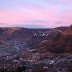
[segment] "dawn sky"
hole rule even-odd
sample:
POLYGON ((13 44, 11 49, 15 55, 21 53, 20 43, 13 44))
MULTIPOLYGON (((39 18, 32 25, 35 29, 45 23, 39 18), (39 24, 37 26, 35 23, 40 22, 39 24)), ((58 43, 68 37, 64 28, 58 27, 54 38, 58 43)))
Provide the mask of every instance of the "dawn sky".
POLYGON ((21 27, 36 28, 42 28, 40 27, 45 28, 53 27, 62 26, 67 26, 71 24, 72 24, 72 0, 0 0, 0 27, 13 27, 11 26, 16 27, 21 27))

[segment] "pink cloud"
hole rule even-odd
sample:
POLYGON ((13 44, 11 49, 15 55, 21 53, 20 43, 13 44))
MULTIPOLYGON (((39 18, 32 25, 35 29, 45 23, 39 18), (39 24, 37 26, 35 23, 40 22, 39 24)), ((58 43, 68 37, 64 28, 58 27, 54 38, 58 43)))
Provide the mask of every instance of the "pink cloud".
POLYGON ((60 20, 67 24, 68 25, 72 24, 72 11, 67 11, 63 12, 60 16, 60 20))
POLYGON ((71 21, 72 17, 72 11, 67 11, 61 14, 59 11, 60 10, 56 7, 52 8, 54 9, 48 10, 44 10, 40 9, 42 10, 32 8, 30 9, 20 9, 23 11, 0 11, 0 23, 3 23, 1 24, 0 25, 1 26, 11 26, 19 24, 25 24, 23 25, 28 24, 35 24, 39 25, 39 24, 43 26, 49 27, 53 27, 61 25, 64 25, 62 24, 56 24, 56 22, 60 21, 66 23, 68 25, 72 23, 72 19, 71 21), (37 20, 42 21, 46 21, 44 22, 35 22, 37 20))
POLYGON ((6 11, 0 11, 0 23, 4 23, 13 24, 18 24, 23 22, 27 23, 25 22, 36 20, 42 20, 45 21, 43 20, 48 21, 52 21, 56 20, 54 16, 56 15, 54 14, 49 11, 45 10, 46 11, 40 10, 27 10, 20 12, 6 11))

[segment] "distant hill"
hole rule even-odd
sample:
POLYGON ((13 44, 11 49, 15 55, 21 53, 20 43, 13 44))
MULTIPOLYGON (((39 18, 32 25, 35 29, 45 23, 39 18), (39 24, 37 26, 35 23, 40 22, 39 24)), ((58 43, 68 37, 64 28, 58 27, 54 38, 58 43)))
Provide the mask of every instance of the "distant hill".
MULTIPOLYGON (((0 28, 0 54, 3 49, 3 46, 5 49, 5 45, 7 47, 8 45, 8 47, 6 51, 3 52, 7 53, 5 52, 9 50, 8 49, 10 49, 13 51, 9 52, 9 56, 11 52, 11 55, 14 51, 15 52, 18 48, 19 50, 27 47, 34 48, 39 48, 37 49, 43 48, 50 52, 55 53, 61 53, 68 52, 72 52, 72 26, 69 27, 59 27, 52 29, 34 29, 20 28, 0 28)), ((7 54, 8 56, 8 53, 7 54)))
POLYGON ((37 48, 41 49, 42 48, 45 50, 46 49, 46 51, 52 52, 51 53, 72 53, 72 26, 66 28, 64 28, 65 30, 62 30, 62 32, 60 32, 58 30, 60 30, 60 28, 56 28, 55 33, 54 30, 52 32, 50 32, 51 35, 50 35, 49 40, 46 41, 45 42, 42 41, 42 42, 40 42, 40 44, 37 45, 37 48), (52 32, 53 32, 53 33, 52 32), (52 34, 51 33, 52 33, 52 34))
POLYGON ((0 28, 0 72, 32 72, 30 71, 35 72, 72 72, 72 25, 69 27, 60 27, 49 29, 36 29, 20 28, 0 28))

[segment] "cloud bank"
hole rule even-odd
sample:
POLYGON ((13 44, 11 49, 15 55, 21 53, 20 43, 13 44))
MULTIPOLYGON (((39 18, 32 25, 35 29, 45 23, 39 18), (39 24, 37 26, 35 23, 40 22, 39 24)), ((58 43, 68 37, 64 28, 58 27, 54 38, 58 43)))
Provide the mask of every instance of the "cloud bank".
POLYGON ((30 28, 37 27, 35 28, 40 27, 41 27, 41 26, 46 28, 47 27, 52 27, 63 26, 63 25, 67 26, 71 24, 72 22, 72 0, 2 0, 2 1, 0 0, 0 26, 3 27, 18 26, 22 26, 30 28))

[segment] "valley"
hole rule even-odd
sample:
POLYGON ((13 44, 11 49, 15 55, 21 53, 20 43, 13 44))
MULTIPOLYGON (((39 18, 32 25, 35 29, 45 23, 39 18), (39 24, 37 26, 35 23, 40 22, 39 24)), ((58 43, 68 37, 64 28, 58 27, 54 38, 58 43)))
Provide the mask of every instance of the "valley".
POLYGON ((0 28, 0 72, 72 72, 72 25, 69 27, 61 27, 49 29, 36 29, 20 28, 0 28))

